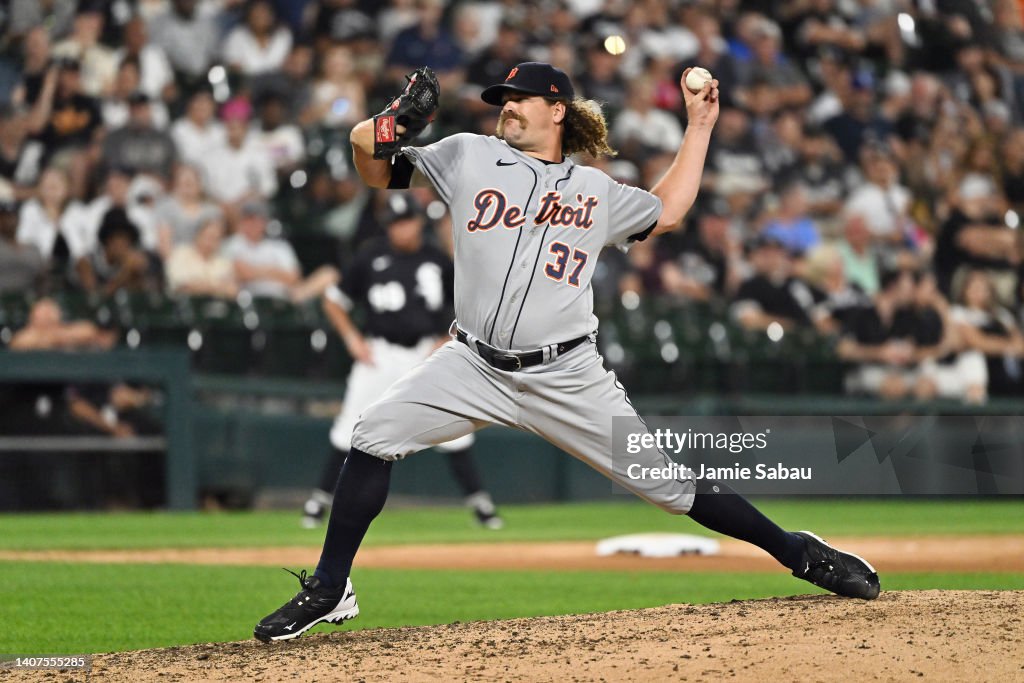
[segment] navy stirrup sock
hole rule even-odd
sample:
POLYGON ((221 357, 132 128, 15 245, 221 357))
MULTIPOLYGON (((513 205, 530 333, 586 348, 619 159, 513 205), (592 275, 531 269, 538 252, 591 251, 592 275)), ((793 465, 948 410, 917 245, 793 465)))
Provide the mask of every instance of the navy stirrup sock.
POLYGON ((688 514, 692 519, 705 527, 728 536, 749 542, 763 549, 782 564, 792 570, 796 569, 802 559, 805 542, 800 536, 784 531, 760 512, 748 501, 722 482, 710 480, 698 480, 695 500, 688 514))
POLYGON ((340 588, 344 586, 350 572, 353 559, 370 524, 382 509, 387 498, 393 461, 386 461, 353 448, 349 453, 338 479, 322 552, 319 563, 314 574, 328 587, 340 588))

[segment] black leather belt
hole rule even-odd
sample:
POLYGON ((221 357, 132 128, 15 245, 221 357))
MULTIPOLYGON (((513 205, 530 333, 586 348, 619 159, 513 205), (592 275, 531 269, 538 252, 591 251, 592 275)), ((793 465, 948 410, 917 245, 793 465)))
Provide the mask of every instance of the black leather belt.
MULTIPOLYGON (((460 329, 456 331, 456 339, 478 353, 488 364, 497 369, 505 371, 517 371, 524 368, 542 364, 544 360, 544 351, 540 349, 533 351, 514 353, 500 350, 480 342, 470 343, 465 332, 460 329)), ((557 344, 555 348, 558 356, 566 353, 579 345, 588 339, 589 335, 584 335, 575 339, 557 344)))

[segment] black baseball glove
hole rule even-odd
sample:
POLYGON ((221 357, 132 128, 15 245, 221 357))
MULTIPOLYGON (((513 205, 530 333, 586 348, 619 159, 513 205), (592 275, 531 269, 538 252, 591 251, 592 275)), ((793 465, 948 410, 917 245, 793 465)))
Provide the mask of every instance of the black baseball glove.
POLYGON ((380 113, 374 116, 375 139, 374 144, 374 159, 388 159, 398 152, 400 148, 419 135, 429 124, 439 104, 440 87, 434 71, 428 67, 422 67, 406 76, 408 82, 403 92, 397 97, 380 113), (400 125, 406 128, 400 136, 395 128, 400 125))

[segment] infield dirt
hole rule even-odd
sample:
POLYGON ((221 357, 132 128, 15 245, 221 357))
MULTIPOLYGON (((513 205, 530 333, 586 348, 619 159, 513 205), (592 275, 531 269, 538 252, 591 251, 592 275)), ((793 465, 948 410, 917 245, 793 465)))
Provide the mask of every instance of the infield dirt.
MULTIPOLYGON (((820 595, 693 606, 685 605, 585 615, 452 624, 440 626, 324 633, 270 646, 251 641, 96 655, 90 681, 190 680, 305 681, 572 681, 821 680, 1024 680, 1024 591, 922 591, 884 593, 877 601, 865 602, 820 595)), ((0 674, 0 680, 22 680, 0 674)))

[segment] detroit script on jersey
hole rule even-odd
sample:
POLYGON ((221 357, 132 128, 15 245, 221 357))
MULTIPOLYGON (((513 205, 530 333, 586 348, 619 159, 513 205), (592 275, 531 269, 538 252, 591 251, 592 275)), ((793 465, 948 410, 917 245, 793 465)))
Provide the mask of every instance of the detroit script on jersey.
POLYGON ((455 306, 458 323, 466 331, 501 349, 528 350, 590 334, 597 328, 590 285, 599 253, 606 245, 626 248, 632 239, 643 238, 661 214, 661 200, 643 190, 619 184, 597 169, 578 165, 568 158, 559 163, 547 163, 526 155, 493 136, 457 134, 425 147, 406 147, 401 151, 436 188, 452 215, 455 249, 455 306))
MULTIPOLYGON (((549 221, 552 226, 571 226, 586 229, 593 225, 593 210, 599 203, 599 197, 576 194, 576 204, 563 201, 561 192, 551 191, 540 198, 540 207, 534 220, 538 225, 549 221)), ((510 202, 501 190, 489 188, 476 193, 473 204, 478 214, 466 224, 466 229, 471 232, 478 230, 488 230, 500 224, 508 228, 520 227, 527 219, 522 207, 510 202)))

